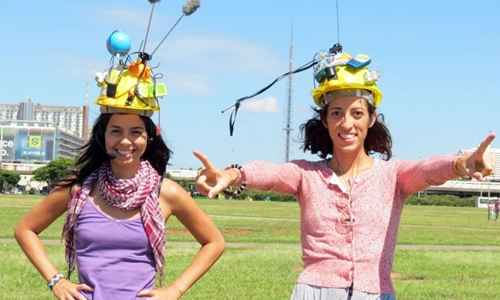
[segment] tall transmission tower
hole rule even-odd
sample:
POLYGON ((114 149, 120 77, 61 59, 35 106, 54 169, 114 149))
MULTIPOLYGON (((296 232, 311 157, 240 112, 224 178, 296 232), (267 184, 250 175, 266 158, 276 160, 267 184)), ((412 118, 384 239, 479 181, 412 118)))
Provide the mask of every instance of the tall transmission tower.
POLYGON ((293 23, 292 21, 291 28, 290 44, 289 51, 289 68, 290 74, 288 77, 287 103, 286 110, 286 125, 284 129, 285 133, 285 162, 288 162, 290 159, 290 134, 293 129, 291 127, 291 118, 292 96, 292 80, 293 60, 293 34, 294 32, 293 23))

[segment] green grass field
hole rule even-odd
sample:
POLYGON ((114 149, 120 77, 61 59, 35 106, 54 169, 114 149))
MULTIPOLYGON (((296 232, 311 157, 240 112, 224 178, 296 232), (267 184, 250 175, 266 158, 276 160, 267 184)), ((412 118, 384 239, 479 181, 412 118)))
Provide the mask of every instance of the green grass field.
MULTIPOLYGON (((485 210, 472 208, 426 207, 407 206, 404 211, 399 234, 399 247, 396 254, 394 269, 395 284, 398 299, 500 299, 500 279, 496 278, 500 271, 500 224, 487 223, 485 210), (441 251, 413 249, 406 245, 442 245, 441 251), (479 246, 477 251, 467 251, 459 246, 479 246)), ((302 268, 300 257, 298 211, 297 203, 198 200, 201 207, 211 216, 222 231, 228 244, 223 256, 210 272, 195 285, 183 299, 288 299, 295 280, 302 268)), ((43 281, 28 261, 12 238, 13 224, 40 198, 21 196, 0 196, 0 299, 53 299, 43 281)), ((196 249, 196 243, 174 217, 168 223, 167 266, 166 270, 167 282, 171 281, 189 262, 196 249)), ((46 246, 50 257, 60 268, 64 268, 62 244, 54 241, 46 246)), ((62 222, 62 217, 42 234, 43 239, 59 241, 62 222)))

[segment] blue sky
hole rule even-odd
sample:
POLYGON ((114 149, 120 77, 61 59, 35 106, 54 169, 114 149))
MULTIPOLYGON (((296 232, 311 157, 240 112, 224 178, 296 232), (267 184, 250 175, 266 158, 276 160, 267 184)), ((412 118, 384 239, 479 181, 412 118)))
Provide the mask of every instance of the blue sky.
MULTIPOLYGON (((294 65, 298 66, 310 60, 318 50, 327 50, 337 39, 335 1, 287 1, 283 0, 225 1, 201 1, 201 8, 192 16, 185 18, 153 59, 153 65, 159 63, 170 93, 162 100, 161 123, 164 136, 174 152, 172 163, 174 167, 199 167, 198 163, 191 154, 192 149, 201 149, 219 166, 261 158, 281 163, 284 159, 284 124, 287 81, 282 81, 239 113, 234 137, 228 135, 228 115, 219 112, 239 97, 254 93, 287 69, 291 22, 294 24, 294 65)), ((473 148, 490 130, 500 134, 500 5, 498 1, 340 1, 340 38, 345 51, 353 54, 366 53, 372 58, 372 67, 381 73, 380 85, 385 95, 380 109, 393 136, 395 158, 416 159, 436 154, 452 153, 462 148, 473 148)), ((58 105, 82 105, 88 90, 93 119, 99 110, 93 103, 98 92, 93 75, 107 68, 109 59, 105 44, 109 32, 118 29, 128 33, 136 50, 143 38, 150 7, 146 0, 26 1, 3 0, 2 4, 0 34, 3 40, 2 71, 0 74, 0 103, 16 103, 29 97, 38 103, 58 105)), ((298 126, 312 116, 310 91, 313 85, 312 71, 306 71, 294 77, 292 119, 292 158, 314 158, 300 151, 298 126)), ((156 7, 149 49, 156 44, 180 14, 183 1, 163 1, 156 7)), ((499 141, 494 141, 494 148, 500 147, 499 141)))

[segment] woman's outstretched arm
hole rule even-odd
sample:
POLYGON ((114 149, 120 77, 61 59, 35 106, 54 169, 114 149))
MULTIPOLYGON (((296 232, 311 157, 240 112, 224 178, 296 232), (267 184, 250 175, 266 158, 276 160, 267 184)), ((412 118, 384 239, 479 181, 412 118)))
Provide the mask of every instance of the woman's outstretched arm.
POLYGON ((247 164, 240 168, 232 167, 221 170, 215 167, 204 154, 195 151, 194 154, 201 162, 204 165, 197 179, 197 188, 199 192, 212 198, 231 185, 239 185, 244 181, 250 188, 267 191, 272 191, 297 196, 301 184, 302 174, 297 162, 285 163, 279 164, 262 161, 254 161, 247 164))
POLYGON ((477 180, 481 180, 492 173, 492 169, 486 157, 486 153, 488 146, 492 143, 495 138, 495 133, 490 133, 483 140, 474 152, 464 154, 455 156, 451 156, 435 157, 419 161, 401 161, 398 165, 398 187, 404 198, 411 194, 424 189, 430 185, 439 185, 453 178, 468 176, 477 180))

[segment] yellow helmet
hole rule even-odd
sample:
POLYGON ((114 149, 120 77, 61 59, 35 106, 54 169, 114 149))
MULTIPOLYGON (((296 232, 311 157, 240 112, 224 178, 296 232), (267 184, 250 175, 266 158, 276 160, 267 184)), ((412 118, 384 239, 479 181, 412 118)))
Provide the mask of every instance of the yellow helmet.
POLYGON ((150 54, 145 51, 155 4, 161 0, 148 0, 152 6, 145 38, 141 44, 140 50, 131 54, 128 54, 131 48, 131 41, 128 35, 123 32, 116 30, 111 33, 108 38, 106 44, 107 49, 112 56, 111 65, 106 73, 96 73, 96 81, 101 90, 100 94, 96 102, 101 108, 101 112, 115 112, 136 113, 141 115, 150 116, 156 111, 160 110, 158 98, 167 95, 167 88, 165 84, 157 81, 162 77, 161 73, 153 74, 152 70, 148 63, 156 52, 179 22, 183 16, 188 16, 194 13, 200 6, 200 0, 187 0, 182 10, 182 16, 170 29, 150 54), (131 57, 136 54, 138 59, 130 64, 131 57), (115 66, 115 59, 119 61, 115 66))
POLYGON ((106 73, 100 73, 96 74, 96 80, 101 89, 100 95, 98 97, 96 102, 101 108, 101 112, 129 112, 147 116, 151 116, 154 112, 159 110, 159 106, 157 98, 167 95, 167 86, 163 83, 154 81, 151 75, 151 69, 143 61, 139 60, 127 66, 122 65, 112 69, 106 73))
POLYGON ((379 77, 377 72, 366 68, 371 61, 367 55, 358 55, 354 58, 350 55, 346 53, 339 53, 335 54, 329 53, 320 53, 317 58, 318 62, 314 69, 315 80, 320 84, 312 90, 312 94, 315 104, 321 107, 325 106, 324 99, 324 95, 330 92, 342 90, 366 90, 371 93, 373 100, 371 104, 378 108, 382 99, 382 91, 377 87, 376 82, 379 77))

